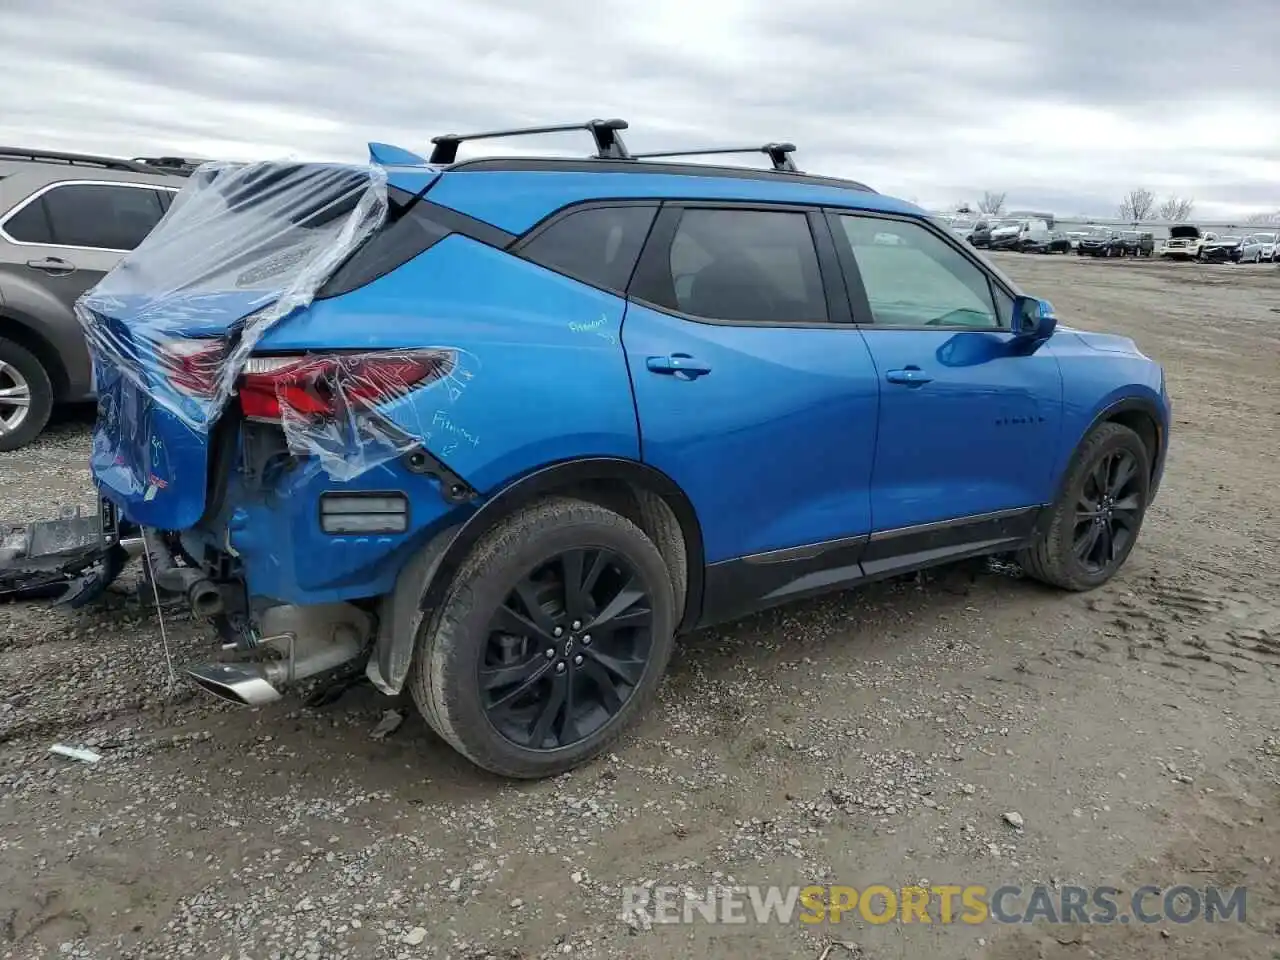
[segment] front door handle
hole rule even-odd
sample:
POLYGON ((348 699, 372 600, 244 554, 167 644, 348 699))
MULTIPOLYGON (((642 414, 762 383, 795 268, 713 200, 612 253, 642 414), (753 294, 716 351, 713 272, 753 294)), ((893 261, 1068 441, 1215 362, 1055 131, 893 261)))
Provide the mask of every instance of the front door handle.
POLYGON ((668 356, 656 356, 647 358, 646 365, 648 370, 655 373, 673 375, 680 379, 692 380, 711 372, 711 367, 687 354, 681 353, 676 353, 668 356))
POLYGON ((902 369, 891 370, 886 373, 886 380, 891 383, 900 384, 916 387, 932 382, 932 377, 924 373, 916 365, 910 365, 902 369))
POLYGON ((38 270, 57 276, 69 275, 75 272, 76 268, 70 261, 57 257, 49 257, 47 258, 27 261, 26 265, 30 268, 38 270))

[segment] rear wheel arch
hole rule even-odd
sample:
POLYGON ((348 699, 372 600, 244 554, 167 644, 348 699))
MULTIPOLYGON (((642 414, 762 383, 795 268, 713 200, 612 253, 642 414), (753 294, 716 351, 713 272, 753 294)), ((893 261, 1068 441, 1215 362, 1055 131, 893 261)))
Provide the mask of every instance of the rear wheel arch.
POLYGON ((383 693, 399 694, 411 669, 419 626, 445 601, 452 583, 468 557, 489 532, 517 512, 549 498, 570 497, 599 504, 630 520, 652 540, 668 567, 676 594, 679 633, 692 630, 700 618, 703 600, 705 558, 700 524, 690 501, 681 488, 664 473, 638 461, 623 458, 597 457, 555 462, 506 482, 499 492, 461 522, 443 530, 422 545, 399 575, 395 589, 382 603, 381 624, 369 667, 369 676, 383 693))
POLYGON ((450 544, 422 602, 429 604, 437 598, 474 544, 505 517, 533 503, 551 496, 566 496, 597 503, 633 521, 655 543, 667 563, 677 594, 680 632, 692 629, 701 613, 704 560, 701 527, 691 501, 675 481, 657 469, 639 461, 614 457, 593 457, 556 462, 510 481, 467 520, 450 544))

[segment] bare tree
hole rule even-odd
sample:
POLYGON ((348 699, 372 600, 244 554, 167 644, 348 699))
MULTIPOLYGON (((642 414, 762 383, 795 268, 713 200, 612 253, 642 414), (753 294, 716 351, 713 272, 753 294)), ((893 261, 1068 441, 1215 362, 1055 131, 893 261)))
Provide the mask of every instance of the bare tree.
POLYGON ((1260 212, 1252 214, 1245 218, 1245 223, 1252 225, 1265 225, 1280 224, 1280 211, 1273 211, 1271 212, 1260 212))
POLYGON ((1005 192, 994 193, 989 191, 985 191, 981 200, 979 201, 978 208, 981 213, 990 216, 998 216, 1003 213, 1006 196, 1005 192))
POLYGON ((1184 222, 1190 219, 1194 206, 1194 201, 1190 198, 1183 198, 1176 195, 1171 195, 1161 203, 1158 212, 1159 219, 1174 222, 1184 222))
POLYGON ((1119 208, 1119 216, 1121 220, 1135 223, 1151 219, 1155 210, 1156 196, 1149 190, 1141 188, 1131 190, 1122 201, 1119 208))

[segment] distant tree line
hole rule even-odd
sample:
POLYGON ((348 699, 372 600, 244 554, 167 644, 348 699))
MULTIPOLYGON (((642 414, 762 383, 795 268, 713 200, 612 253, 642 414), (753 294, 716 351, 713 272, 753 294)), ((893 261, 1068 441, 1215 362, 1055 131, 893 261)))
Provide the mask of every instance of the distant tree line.
MULTIPOLYGON (((1118 219, 1133 223, 1156 220, 1178 223, 1190 220, 1194 210, 1194 199, 1173 194, 1161 200, 1150 190, 1143 188, 1129 190, 1118 207, 1118 219)), ((998 217, 1004 214, 1007 193, 1002 192, 985 191, 977 206, 978 212, 988 217, 998 217)), ((1252 225, 1280 224, 1280 210, 1253 213, 1242 219, 1244 223, 1252 225)), ((968 206, 964 205, 961 209, 968 213, 968 206)))

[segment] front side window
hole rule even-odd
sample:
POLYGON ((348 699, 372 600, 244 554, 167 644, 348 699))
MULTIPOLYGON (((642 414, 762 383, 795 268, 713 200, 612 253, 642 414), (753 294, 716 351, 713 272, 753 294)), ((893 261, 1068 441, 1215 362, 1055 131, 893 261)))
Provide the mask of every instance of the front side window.
POLYGON ((160 191, 149 188, 120 185, 69 183, 53 187, 28 204, 5 223, 5 231, 18 242, 127 251, 134 249, 158 223, 164 212, 160 191))
POLYGON ((683 212, 669 250, 670 287, 659 304, 695 317, 719 320, 786 324, 791 323, 824 322, 829 318, 816 249, 806 214, 798 212, 725 209, 690 209, 683 212))
POLYGON ((998 311, 986 273, 958 250, 918 223, 842 214, 838 218, 849 243, 868 298, 873 322, 887 326, 993 328, 1006 327, 1004 303, 998 311))

